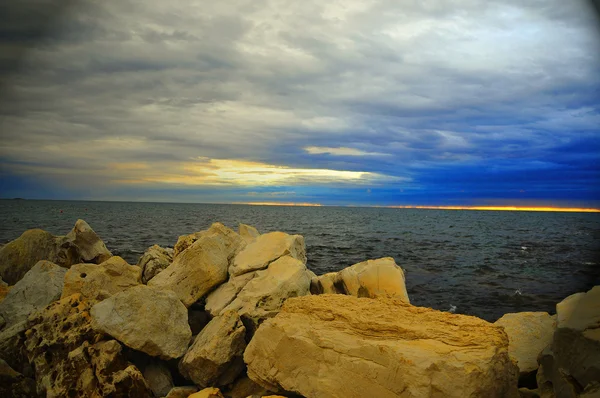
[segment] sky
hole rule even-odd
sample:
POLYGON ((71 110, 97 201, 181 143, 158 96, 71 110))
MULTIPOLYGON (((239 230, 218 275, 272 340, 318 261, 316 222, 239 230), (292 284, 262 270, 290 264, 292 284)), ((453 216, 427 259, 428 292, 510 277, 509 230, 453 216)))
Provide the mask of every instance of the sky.
POLYGON ((0 197, 224 203, 307 203, 329 205, 555 206, 600 208, 600 25, 591 3, 575 0, 339 0, 159 1, 117 0, 87 1, 11 0, 0 4, 0 197))

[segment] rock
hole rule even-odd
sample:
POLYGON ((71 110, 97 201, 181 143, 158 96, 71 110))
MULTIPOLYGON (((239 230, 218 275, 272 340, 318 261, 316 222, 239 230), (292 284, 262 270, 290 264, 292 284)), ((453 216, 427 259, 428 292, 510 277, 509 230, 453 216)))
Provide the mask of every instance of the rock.
POLYGON ((174 386, 171 373, 168 367, 163 363, 159 361, 152 361, 144 368, 142 373, 147 384, 155 397, 162 397, 168 394, 174 386))
POLYGON ((205 308, 213 317, 219 315, 223 310, 226 307, 235 299, 237 295, 246 284, 256 276, 256 272, 250 272, 236 277, 232 277, 225 283, 221 285, 207 296, 206 301, 205 308))
POLYGON ((519 394, 520 398, 540 398, 539 392, 537 390, 533 390, 526 388, 519 388, 519 394))
POLYGON ((18 281, 5 298, 0 304, 0 314, 5 322, 5 327, 10 327, 20 322, 25 321, 30 314, 36 310, 42 309, 52 302, 58 300, 62 291, 65 277, 67 270, 51 262, 42 260, 29 270, 22 279, 18 281))
POLYGON ((270 393, 268 390, 256 383, 246 376, 239 378, 233 383, 231 390, 225 392, 225 396, 229 398, 245 398, 251 396, 256 396, 261 397, 265 396, 270 393))
POLYGON ((199 333, 194 342, 185 354, 179 364, 180 373, 200 387, 215 386, 221 386, 231 383, 245 369, 242 357, 246 345, 245 338, 245 328, 238 315, 235 311, 228 311, 210 321, 206 327, 199 333))
POLYGON ((506 314, 496 321, 495 325, 502 326, 509 337, 509 355, 516 360, 519 368, 521 377, 526 376, 538 369, 537 357, 547 345, 551 343, 556 324, 556 316, 551 316, 545 312, 522 312, 506 314))
POLYGON ((227 239, 223 235, 217 233, 213 234, 205 234, 188 248, 175 258, 172 264, 148 282, 148 286, 152 286, 162 290, 168 289, 174 291, 182 302, 188 307, 227 279, 228 258, 227 253, 227 239))
POLYGON ((110 335, 129 347, 152 356, 158 356, 164 359, 179 358, 186 352, 191 336, 191 331, 187 321, 187 310, 172 291, 163 291, 144 285, 138 285, 116 294, 103 301, 96 304, 91 308, 92 326, 95 330, 110 335))
POLYGON ((225 226, 221 223, 217 222, 212 224, 209 229, 186 236, 180 236, 174 248, 174 253, 173 258, 177 257, 189 247, 191 247, 196 241, 201 239, 204 236, 218 235, 222 237, 226 252, 228 261, 230 261, 246 244, 244 240, 241 236, 225 226))
POLYGON ((107 260, 113 255, 111 253, 106 247, 104 243, 91 227, 84 220, 78 219, 74 227, 66 236, 67 240, 73 243, 77 246, 82 262, 99 264, 107 260))
POLYGON ((24 333, 27 328, 27 324, 26 320, 21 322, 17 323, 10 327, 5 327, 0 333, 0 358, 6 361, 12 368, 21 373, 23 373, 28 363, 26 356, 22 349, 24 337, 24 333))
POLYGON ((250 243, 260 236, 260 234, 256 228, 249 225, 244 224, 240 223, 239 226, 238 230, 239 234, 246 242, 246 243, 250 243))
POLYGON ((305 266, 301 261, 289 256, 284 256, 271 263, 266 270, 256 271, 256 276, 245 285, 236 297, 223 311, 234 310, 242 317, 244 324, 251 334, 266 319, 276 315, 285 301, 290 298, 309 294, 310 282, 311 278, 305 266))
POLYGON ((425 397, 429 396, 452 397, 517 397, 517 371, 508 354, 508 338, 503 329, 475 317, 451 314, 409 305, 399 298, 368 299, 342 295, 311 295, 287 300, 279 314, 261 325, 250 342, 244 355, 249 377, 271 391, 290 391, 308 398, 329 396, 352 397, 425 397))
POLYGON ((176 387, 172 388, 165 398, 186 398, 190 396, 192 394, 198 391, 198 388, 195 386, 186 386, 182 387, 176 387))
POLYGON ((577 396, 587 389, 593 389, 595 384, 600 382, 600 286, 596 286, 587 292, 570 296, 557 305, 557 327, 554 333, 551 345, 541 353, 538 359, 540 366, 537 377, 540 388, 543 392, 552 390, 557 397, 573 397, 577 396))
POLYGON ((19 397, 28 398, 37 395, 36 390, 35 381, 29 378, 25 378, 21 373, 17 372, 8 365, 4 360, 0 359, 0 396, 5 397, 19 397))
POLYGON ((103 336, 93 330, 90 324, 90 304, 79 295, 75 294, 53 303, 30 317, 28 321, 29 328, 25 335, 24 349, 35 370, 38 393, 45 396, 114 396, 147 397, 150 393, 141 374, 137 368, 128 362, 123 354, 121 345, 116 340, 102 341, 103 336))
POLYGON ((310 290, 311 294, 344 294, 344 290, 338 290, 335 286, 335 282, 339 272, 331 272, 322 275, 311 278, 311 283, 310 290))
POLYGON ((77 264, 72 266, 67 272, 65 278, 65 284, 62 293, 63 298, 76 293, 81 293, 83 297, 91 301, 101 301, 117 293, 141 283, 141 269, 136 266, 129 265, 125 260, 118 256, 114 256, 99 265, 93 264, 77 264))
POLYGON ((173 249, 163 248, 157 245, 153 245, 148 249, 146 251, 139 260, 137 265, 142 269, 142 282, 146 283, 159 273, 170 265, 173 259, 173 249))
POLYGON ((408 294, 406 290, 404 274, 402 270, 391 257, 387 257, 374 260, 368 260, 343 269, 339 272, 335 282, 336 286, 342 286, 344 293, 358 297, 368 297, 373 298, 381 296, 393 296, 399 298, 409 304, 408 294))
POLYGON ((111 254, 100 239, 84 220, 78 220, 72 231, 66 236, 55 236, 48 232, 38 229, 27 230, 18 238, 8 243, 0 249, 0 275, 4 281, 11 285, 19 281, 38 261, 46 260, 64 267, 69 267, 74 264, 85 262, 99 263, 107 259, 111 254))
POLYGON ((206 388, 200 391, 189 396, 191 398, 224 398, 219 389, 217 388, 209 387, 211 388, 206 388))
MULTIPOLYGON (((8 293, 11 287, 0 278, 0 303, 2 302, 8 293)), ((1 325, 0 327, 1 329, 1 325)))
POLYGON ((291 235, 281 232, 273 232, 261 235, 254 241, 246 246, 234 259, 233 265, 229 269, 230 275, 237 276, 249 272, 266 268, 272 262, 284 256, 290 256, 299 260, 306 265, 306 253, 304 239, 301 235, 291 235))

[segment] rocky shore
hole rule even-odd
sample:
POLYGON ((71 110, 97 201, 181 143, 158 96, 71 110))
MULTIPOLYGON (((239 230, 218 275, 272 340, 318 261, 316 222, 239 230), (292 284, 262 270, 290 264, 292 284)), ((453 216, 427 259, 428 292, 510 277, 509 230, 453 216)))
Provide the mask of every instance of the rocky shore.
POLYGON ((392 258, 370 259, 337 272, 317 276, 308 269, 304 237, 280 232, 259 233, 255 228, 241 223, 237 232, 217 222, 208 229, 178 238, 173 248, 149 247, 135 266, 111 254, 101 239, 83 219, 66 236, 55 236, 43 230, 29 230, 0 249, 0 397, 162 397, 177 398, 318 397, 600 397, 600 286, 568 297, 557 304, 555 316, 541 311, 507 314, 493 324, 475 317, 412 306, 405 287, 405 272, 392 258))

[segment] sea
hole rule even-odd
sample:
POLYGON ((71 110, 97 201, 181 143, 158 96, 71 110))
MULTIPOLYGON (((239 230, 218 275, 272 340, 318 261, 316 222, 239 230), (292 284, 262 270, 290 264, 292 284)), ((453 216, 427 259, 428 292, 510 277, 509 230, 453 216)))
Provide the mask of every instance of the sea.
POLYGON ((600 213, 592 213, 402 209, 358 207, 307 207, 206 204, 17 200, 0 200, 0 242, 5 243, 16 238, 27 229, 41 228, 57 235, 67 234, 79 218, 86 220, 104 241, 111 252, 134 264, 148 247, 154 244, 172 248, 179 236, 206 229, 214 222, 218 221, 236 230, 239 223, 254 225, 260 232, 281 231, 304 236, 307 249, 308 267, 318 275, 334 271, 368 259, 391 257, 405 270, 407 290, 412 304, 479 317, 492 322, 506 313, 526 311, 544 311, 555 314, 555 304, 573 293, 589 290, 592 286, 600 284, 600 213))

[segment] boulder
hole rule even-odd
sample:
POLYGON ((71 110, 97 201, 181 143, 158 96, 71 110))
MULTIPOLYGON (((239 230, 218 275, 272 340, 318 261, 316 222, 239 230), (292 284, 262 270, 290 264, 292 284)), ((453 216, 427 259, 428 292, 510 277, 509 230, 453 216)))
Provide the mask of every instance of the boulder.
POLYGON ((113 255, 111 253, 106 247, 104 243, 91 227, 84 220, 78 219, 73 229, 66 235, 66 239, 76 245, 82 262, 99 264, 107 260, 113 255))
POLYGON ((556 316, 551 316, 545 312, 522 312, 505 314, 494 324, 503 327, 509 338, 509 355, 516 360, 519 368, 521 377, 527 376, 538 369, 538 365, 537 360, 538 356, 547 345, 551 343, 556 324, 556 316))
POLYGON ((240 223, 239 226, 238 230, 239 234, 246 242, 246 243, 250 243, 260 236, 260 234, 256 228, 252 226, 240 223))
POLYGON ((186 398, 188 397, 192 394, 198 391, 198 388, 195 386, 185 386, 181 387, 176 387, 172 388, 165 398, 186 398))
POLYGON ((538 358, 540 365, 537 377, 540 390, 545 393, 552 391, 556 397, 574 397, 586 391, 592 391, 600 380, 600 286, 596 286, 587 292, 570 296, 557 305, 557 327, 554 333, 551 344, 542 352, 538 358))
POLYGON ((4 360, 0 359, 0 396, 5 397, 19 397, 28 398, 36 395, 36 387, 34 379, 24 377, 21 373, 17 372, 8 365, 4 360))
POLYGON ((246 376, 244 376, 237 379, 233 384, 230 390, 225 391, 225 396, 229 398, 246 398, 250 396, 255 396, 262 397, 267 395, 270 392, 260 385, 256 383, 246 376))
POLYGON ((35 371, 38 394, 51 397, 58 396, 113 396, 148 397, 150 393, 139 370, 127 360, 123 354, 121 345, 115 340, 103 341, 103 336, 92 329, 90 322, 90 304, 79 295, 75 294, 53 303, 41 311, 37 312, 28 319, 29 328, 25 334, 24 350, 35 371))
POLYGON ((58 300, 63 289, 64 280, 67 270, 51 262, 42 260, 27 272, 24 277, 15 284, 6 297, 0 304, 0 315, 4 320, 7 328, 26 320, 29 315, 36 310, 42 309, 52 302, 58 300))
POLYGON ((173 249, 163 248, 157 245, 153 245, 143 254, 138 262, 137 266, 141 268, 142 272, 142 282, 146 283, 159 273, 170 265, 173 259, 173 249))
POLYGON ((147 364, 142 371, 143 376, 147 384, 155 397, 162 397, 168 394, 174 386, 172 375, 168 367, 160 361, 154 360, 147 364))
POLYGON ((141 283, 141 269, 137 266, 129 265, 125 260, 118 256, 114 256, 100 264, 78 264, 74 265, 66 272, 64 288, 62 292, 62 298, 67 297, 77 293, 81 293, 83 297, 91 301, 101 301, 117 293, 141 283))
POLYGON ((344 290, 338 290, 335 285, 335 282, 339 272, 331 272, 322 275, 311 278, 311 283, 310 290, 311 294, 344 294, 344 290))
POLYGON ((519 388, 519 397, 522 398, 540 398, 539 391, 537 390, 533 390, 526 388, 519 388))
POLYGON ((198 232, 185 236, 180 236, 174 248, 173 258, 177 257, 189 247, 190 247, 198 240, 205 236, 220 235, 223 241, 228 260, 229 261, 241 250, 245 247, 246 243, 239 234, 228 228, 221 223, 218 222, 214 223, 206 230, 198 232))
POLYGON ((219 389, 218 388, 210 387, 211 388, 206 388, 200 391, 189 396, 191 398, 224 398, 219 389))
POLYGON ((72 231, 65 236, 55 236, 48 232, 38 229, 27 230, 18 238, 8 243, 0 249, 0 275, 4 281, 12 286, 23 277, 38 261, 47 260, 64 267, 83 262, 92 262, 97 264, 106 260, 111 254, 100 239, 84 220, 78 220, 72 231))
POLYGON ((291 235, 281 232, 273 232, 261 235, 254 241, 246 246, 235 258, 229 270, 230 275, 237 276, 252 271, 264 269, 271 263, 281 257, 288 256, 295 258, 306 264, 306 253, 304 239, 301 235, 291 235))
POLYGON ((358 297, 366 297, 373 298, 383 296, 395 296, 409 304, 409 300, 405 285, 404 273, 391 257, 387 257, 374 260, 368 260, 351 266, 344 269, 339 272, 334 285, 342 287, 344 293, 358 297))
POLYGON ((92 326, 96 331, 108 334, 129 347, 152 356, 156 356, 166 359, 179 358, 186 352, 191 336, 191 332, 187 319, 187 309, 181 303, 173 292, 168 290, 163 291, 144 285, 138 285, 118 293, 94 305, 91 310, 92 326))
POLYGON ((285 301, 290 298, 309 294, 310 282, 311 277, 306 267, 301 261, 289 256, 284 256, 271 263, 266 270, 256 271, 256 276, 245 285, 234 300, 221 311, 235 310, 242 318, 247 329, 252 334, 257 327, 266 319, 276 315, 285 301))
POLYGON ((228 281, 222 284, 207 296, 206 301, 205 308, 213 317, 219 315, 223 310, 226 307, 235 299, 237 295, 246 285, 246 284, 256 276, 256 272, 250 272, 236 277, 230 277, 228 281))
POLYGON ((426 397, 430 396, 451 397, 516 397, 518 370, 508 356, 508 338, 503 329, 475 317, 457 315, 409 305, 399 298, 368 299, 342 295, 311 295, 287 300, 278 316, 264 322, 256 332, 244 354, 249 377, 271 391, 296 393, 308 398, 333 396, 348 397, 426 397))
POLYGON ((200 387, 215 386, 224 386, 234 381, 244 368, 242 357, 246 345, 245 338, 245 328, 238 315, 235 311, 228 311, 210 321, 206 327, 199 333, 194 342, 185 354, 179 364, 180 373, 200 387))
MULTIPOLYGON (((0 278, 0 303, 2 302, 8 293, 10 289, 10 286, 0 278)), ((0 327, 1 329, 1 325, 0 327)))
POLYGON ((12 368, 21 373, 27 368, 28 362, 25 354, 22 348, 23 347, 24 333, 27 328, 27 321, 23 321, 18 323, 17 323, 10 327, 6 327, 0 331, 0 358, 6 361, 12 368))
POLYGON ((227 251, 227 239, 222 234, 205 234, 174 259, 173 263, 148 282, 148 286, 152 286, 162 290, 173 290, 182 302, 188 307, 227 279, 228 260, 227 251))

